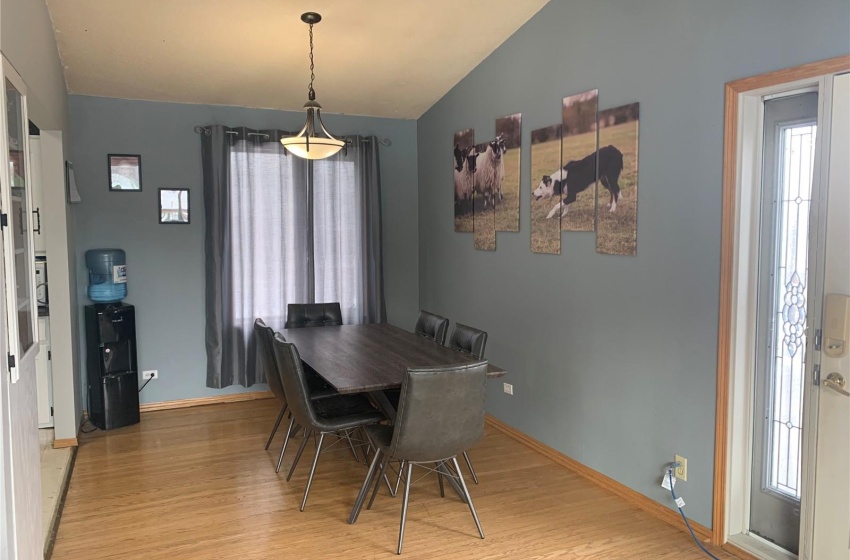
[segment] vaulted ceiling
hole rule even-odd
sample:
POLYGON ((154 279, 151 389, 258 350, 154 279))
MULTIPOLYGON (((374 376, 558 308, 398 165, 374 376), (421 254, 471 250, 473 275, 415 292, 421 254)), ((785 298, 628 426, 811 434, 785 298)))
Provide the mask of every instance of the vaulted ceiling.
POLYGON ((328 112, 398 118, 418 118, 468 73, 538 11, 549 0, 316 0, 309 2, 287 0, 47 0, 70 93, 149 100, 300 110, 306 98, 309 79, 308 26, 300 21, 301 12, 318 11, 324 18, 314 29, 317 98, 328 112))

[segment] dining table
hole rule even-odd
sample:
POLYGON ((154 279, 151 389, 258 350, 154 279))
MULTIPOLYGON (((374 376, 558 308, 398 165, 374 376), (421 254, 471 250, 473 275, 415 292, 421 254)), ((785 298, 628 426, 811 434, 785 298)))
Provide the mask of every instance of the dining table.
MULTIPOLYGON (((400 388, 408 368, 423 368, 476 363, 482 361, 470 354, 445 346, 423 336, 415 334, 387 323, 292 328, 279 331, 284 338, 295 345, 302 361, 315 371, 341 394, 367 393, 390 420, 394 422, 396 412, 383 391, 400 388)), ((444 465, 440 467, 449 484, 465 503, 463 492, 444 465)), ((488 362, 487 378, 497 378, 506 375, 506 370, 488 362)), ((356 503, 352 512, 358 507, 356 503)))
MULTIPOLYGON (((314 370, 341 394, 366 393, 374 394, 390 389, 400 388, 407 368, 423 368, 475 363, 481 361, 470 354, 440 344, 432 340, 387 323, 367 324, 284 329, 280 332, 288 342, 294 343, 302 360, 314 370)), ((506 370, 488 362, 487 378, 504 377, 506 370)))

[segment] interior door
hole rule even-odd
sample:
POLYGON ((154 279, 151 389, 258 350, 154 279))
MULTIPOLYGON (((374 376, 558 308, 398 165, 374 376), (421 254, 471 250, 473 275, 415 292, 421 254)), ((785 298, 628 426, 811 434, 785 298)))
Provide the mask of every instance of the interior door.
POLYGON ((817 430, 814 503, 814 523, 811 543, 813 550, 812 559, 850 560, 850 397, 847 393, 850 389, 850 341, 844 339, 842 348, 840 339, 849 335, 835 333, 836 322, 843 314, 845 322, 850 322, 845 305, 843 313, 834 307, 843 305, 842 298, 830 294, 850 296, 850 74, 835 77, 833 84, 829 168, 827 175, 828 193, 824 287, 825 300, 823 332, 820 359, 820 382, 818 392, 817 430))
POLYGON ((0 152, 7 159, 0 173, 0 229, 2 240, 2 273, 4 286, 5 324, 7 352, 0 356, 3 379, 4 469, 4 479, 10 483, 4 497, 6 509, 11 511, 12 540, 6 544, 11 551, 10 558, 28 560, 43 557, 43 547, 40 475, 35 360, 39 351, 36 316, 33 242, 30 180, 28 154, 28 119, 26 107, 26 86, 4 56, 0 97, 3 109, 0 113, 0 152))

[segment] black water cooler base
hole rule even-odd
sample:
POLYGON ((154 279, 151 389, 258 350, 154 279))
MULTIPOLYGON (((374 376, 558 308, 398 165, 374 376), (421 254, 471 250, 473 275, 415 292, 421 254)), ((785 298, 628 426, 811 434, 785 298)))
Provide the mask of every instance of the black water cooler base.
POLYGON ((140 419, 138 384, 137 377, 135 372, 108 375, 101 378, 101 382, 100 393, 103 399, 101 410, 93 410, 91 414, 91 421, 97 427, 103 430, 111 429, 139 423, 140 419))

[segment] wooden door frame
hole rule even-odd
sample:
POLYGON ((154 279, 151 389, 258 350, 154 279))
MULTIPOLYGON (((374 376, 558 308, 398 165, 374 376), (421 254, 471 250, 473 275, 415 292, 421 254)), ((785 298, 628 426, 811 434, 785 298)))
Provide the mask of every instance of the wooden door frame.
POLYGON ((738 208, 737 201, 738 171, 739 167, 738 154, 739 99, 742 94, 752 91, 830 74, 836 74, 850 71, 850 54, 729 82, 725 85, 725 104, 722 203, 720 287, 719 300, 715 442, 712 529, 712 544, 722 546, 726 541, 728 466, 731 354, 734 334, 732 330, 734 299, 735 240, 738 208))

